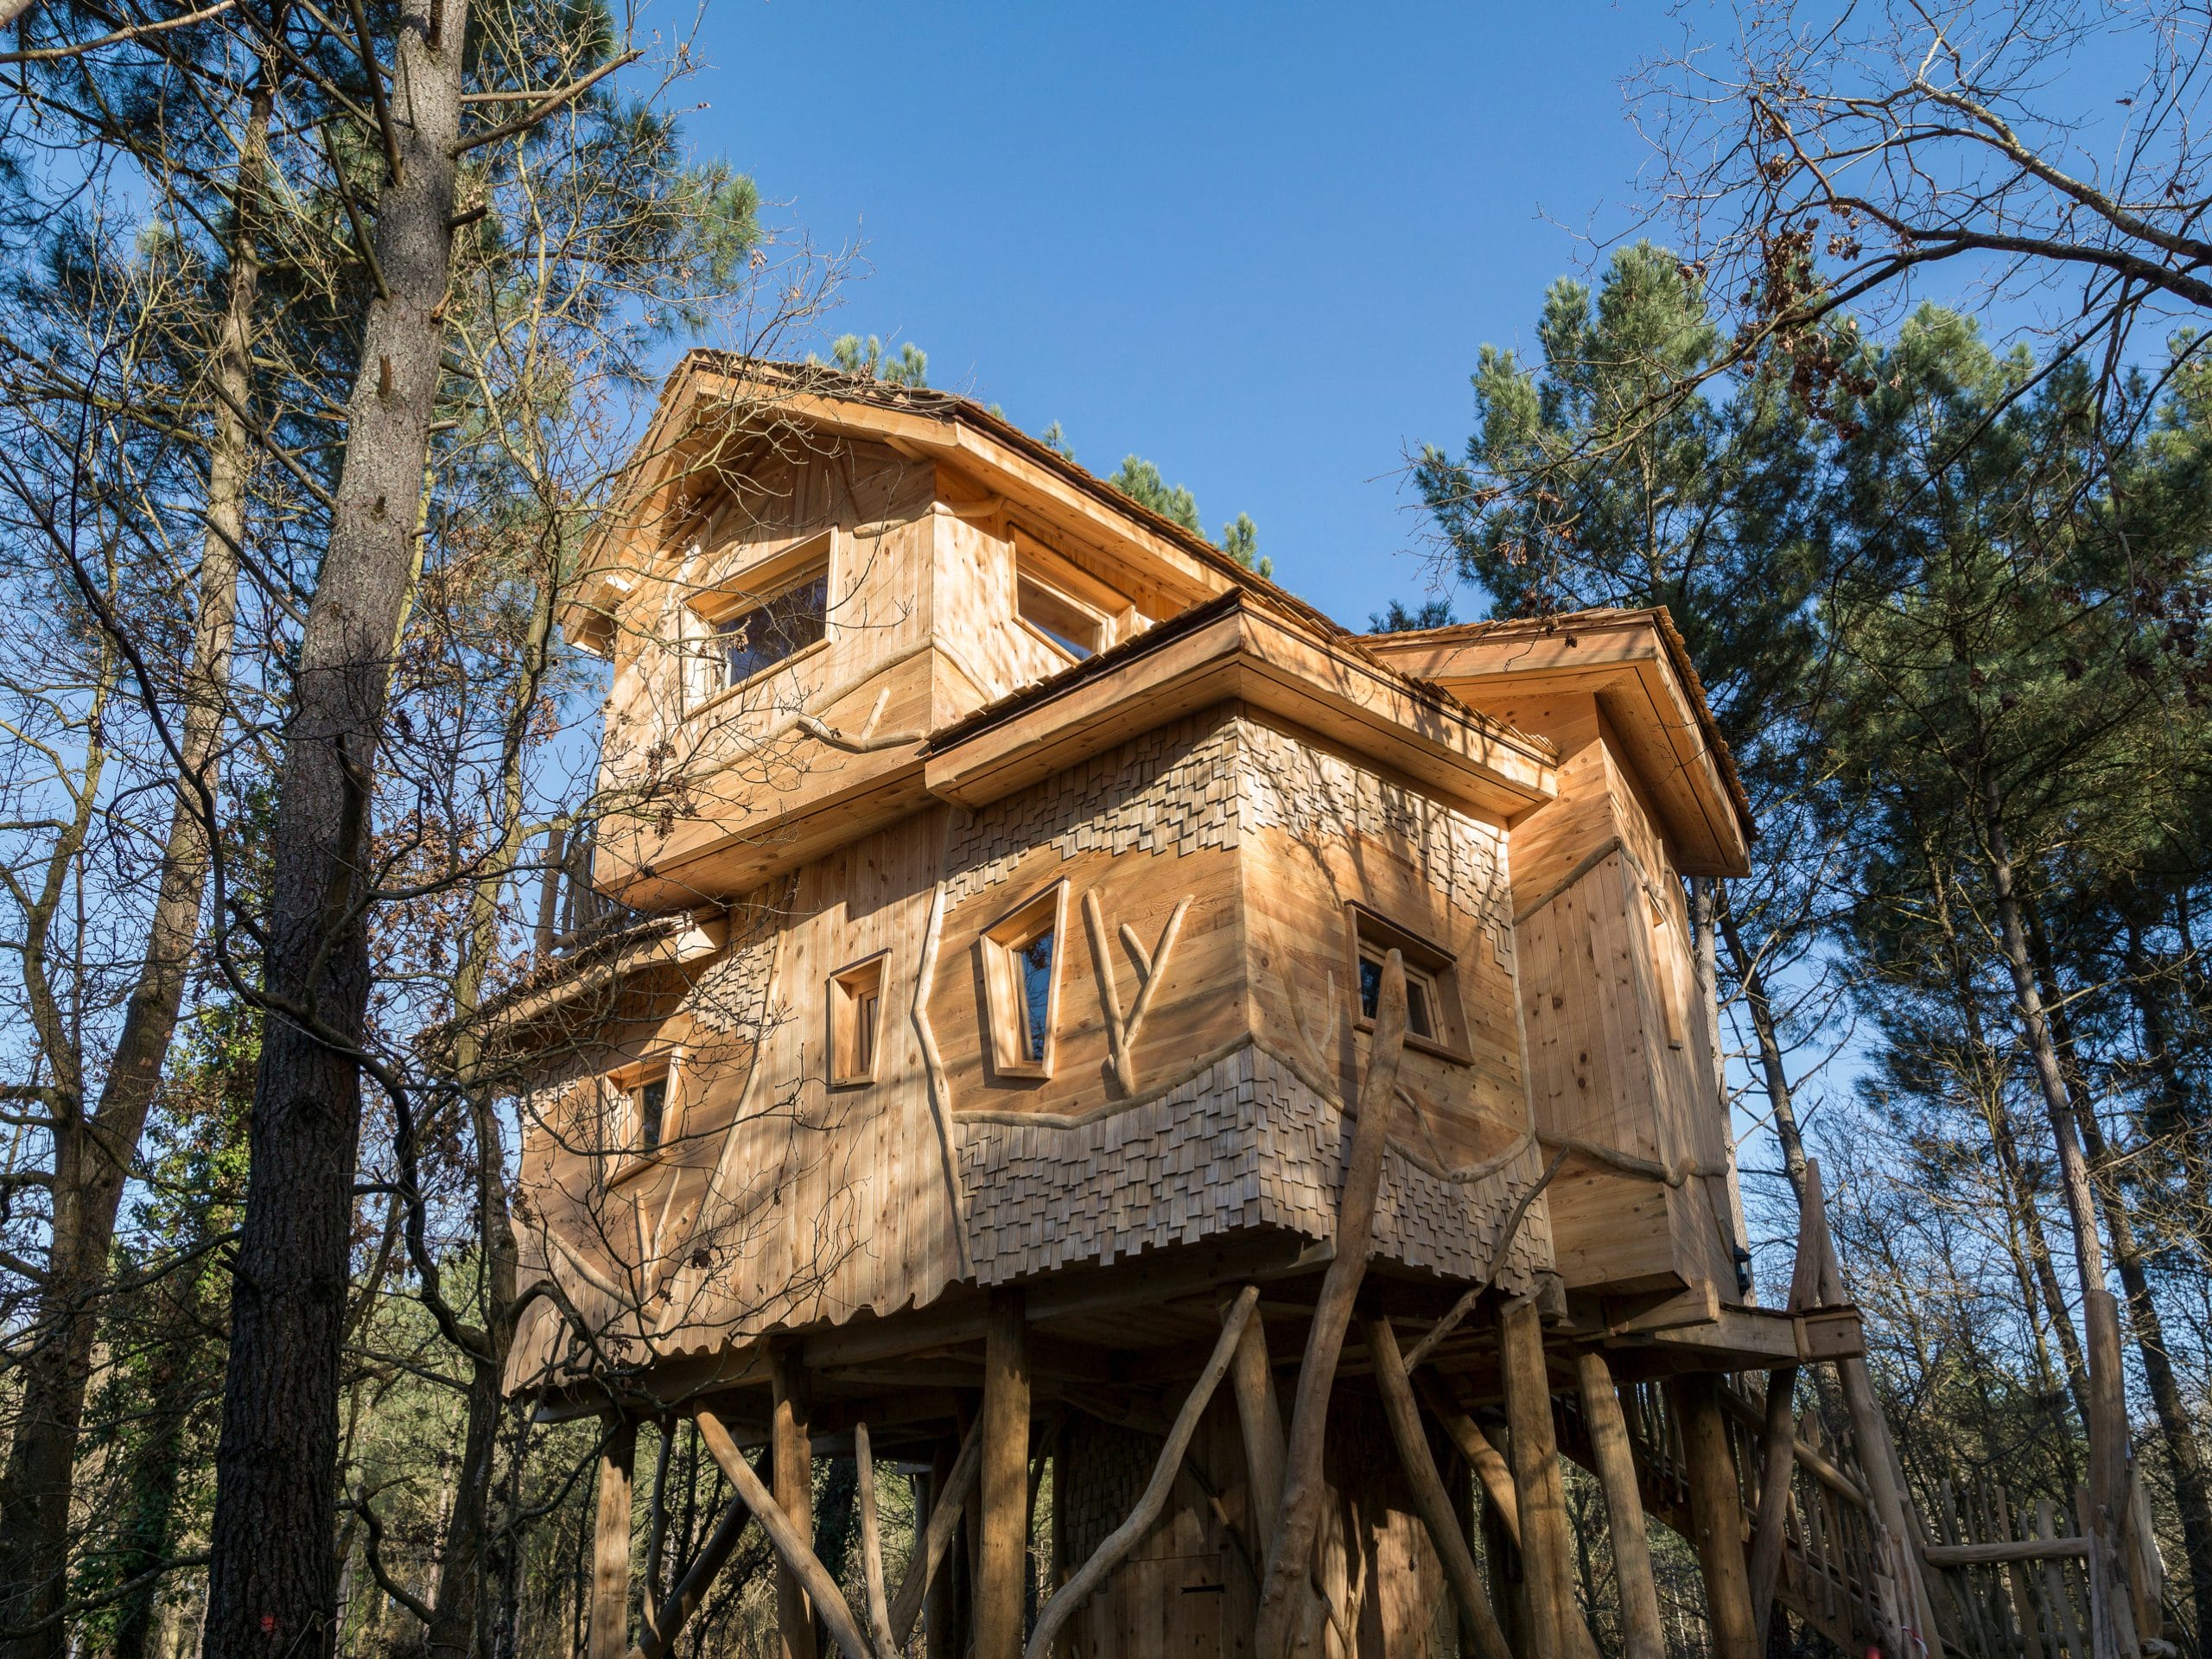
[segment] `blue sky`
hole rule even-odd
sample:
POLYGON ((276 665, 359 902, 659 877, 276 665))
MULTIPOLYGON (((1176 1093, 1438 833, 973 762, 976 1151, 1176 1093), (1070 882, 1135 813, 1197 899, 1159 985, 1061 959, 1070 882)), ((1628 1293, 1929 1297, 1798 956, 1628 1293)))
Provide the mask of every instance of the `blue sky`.
POLYGON ((1135 450, 1195 491, 1210 532, 1241 510, 1253 514, 1280 582, 1353 625, 1391 596, 1422 594, 1421 519, 1399 479, 1409 445, 1463 442, 1472 410, 1467 379, 1481 343, 1525 341, 1546 283, 1591 258, 1582 232, 1624 227, 1644 148, 1625 120, 1618 79, 1675 35, 1661 9, 1573 3, 1538 6, 882 6, 819 0, 726 0, 709 8, 696 49, 714 68, 691 84, 713 105, 687 122, 696 146, 752 173, 781 218, 825 243, 859 239, 869 270, 849 288, 831 328, 915 342, 929 353, 931 383, 995 403, 1032 431, 1058 418, 1084 464, 1104 474, 1135 450))

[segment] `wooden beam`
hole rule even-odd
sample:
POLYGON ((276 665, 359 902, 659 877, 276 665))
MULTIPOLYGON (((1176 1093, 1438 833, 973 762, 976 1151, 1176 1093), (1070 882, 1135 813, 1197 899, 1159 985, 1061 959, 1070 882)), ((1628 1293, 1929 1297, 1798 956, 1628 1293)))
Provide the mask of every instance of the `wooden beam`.
POLYGON ((1263 1572, 1255 1640, 1255 1659, 1284 1659, 1299 1624, 1298 1611, 1307 1595, 1311 1558, 1326 1487, 1322 1465, 1327 1414, 1338 1365, 1370 1250, 1406 1032, 1406 982, 1402 954, 1394 949, 1385 958, 1367 1069, 1340 1196, 1332 1258, 1317 1299, 1300 1370, 1287 1448, 1284 1487, 1274 1541, 1263 1572))
MULTIPOLYGON (((1280 1406, 1260 1313, 1256 1305, 1237 1344, 1230 1374, 1245 1459, 1255 1548, 1254 1560, 1264 1563, 1273 1542, 1283 1484, 1285 1440, 1280 1406)), ((1224 1312, 1235 1297, 1224 1287, 1224 1312)))
POLYGON ((1066 1622, 1157 1521, 1180 1471, 1192 1438, 1235 1353, 1258 1300, 1257 1287, 1247 1286, 1227 1311, 1215 1349, 1185 1399, 1168 1433, 1152 1476, 1134 1511, 1098 1548, 1040 1610, 1024 1659, 1046 1659, 1066 1622))
POLYGON ((1517 1550, 1521 1543, 1519 1509, 1510 1469, 1504 1456, 1471 1418, 1432 1376, 1416 1376, 1415 1384, 1478 1479, 1484 1497, 1513 1547, 1517 1550))
POLYGON ((1719 1383, 1712 1374, 1696 1373, 1672 1378, 1668 1385, 1681 1432, 1693 1539, 1699 1556, 1706 1591, 1713 1659, 1759 1659, 1763 1643, 1754 1617, 1743 1543, 1744 1519, 1740 1484, 1725 1417, 1718 1400, 1719 1383))
POLYGON ((875 1483, 874 1460, 868 1427, 864 1421, 856 1422, 854 1432, 857 1503, 859 1508, 864 1585, 870 1637, 880 1655, 895 1655, 899 1645, 891 1631, 884 1574, 875 1483))
POLYGON ((586 1652, 588 1659, 622 1659, 628 1648, 628 1612, 633 1465, 636 1432, 635 1420, 625 1414, 612 1415, 599 1460, 592 1598, 586 1652))
POLYGON ((986 1322, 986 1357, 982 1425, 982 1540, 975 1599, 975 1659, 1018 1659, 1021 1652, 1027 1548, 1027 1506, 1030 1398, 1024 1302, 1019 1289, 993 1291, 986 1322))
POLYGON ((960 1527, 961 1519, 981 1471, 981 1421, 971 1426, 956 1455, 941 1450, 931 1471, 930 1509, 920 1546, 914 1554, 891 1609, 892 1630, 902 1652, 918 1615, 927 1610, 927 1634, 931 1659, 960 1659, 964 1644, 957 1641, 953 1574, 938 1570, 960 1527))
POLYGON ((1530 1649, 1535 1659, 1573 1659, 1580 1644, 1574 1640, 1574 1625, 1581 1622, 1573 1591, 1572 1544, 1558 1456, 1540 1313, 1533 1299, 1523 1297, 1509 1301, 1499 1314, 1501 1359, 1511 1440, 1511 1465, 1521 1523, 1522 1570, 1530 1611, 1530 1649))
POLYGON ((751 1510, 741 1500, 731 1502, 701 1551, 669 1596, 661 1603, 651 1629, 631 1650, 630 1659, 660 1659, 671 1649, 685 1623, 704 1601, 707 1593, 754 1518, 751 1510))
POLYGON ((695 1413, 695 1420, 709 1452, 767 1535, 783 1567, 797 1579, 820 1613, 824 1625, 847 1659, 881 1659, 873 1652, 837 1586, 814 1552, 810 1541, 740 1452, 726 1427, 713 1413, 702 1408, 695 1413))
POLYGON ((1479 1659, 1513 1659, 1491 1603, 1484 1592, 1469 1542, 1433 1460, 1402 1356, 1388 1318, 1369 1318, 1363 1325, 1387 1421, 1414 1496, 1415 1508, 1428 1529, 1479 1659))
POLYGON ((1601 1351, 1589 1348, 1577 1357, 1578 1377, 1592 1456, 1605 1498, 1624 1624, 1624 1659, 1664 1659, 1666 1648, 1649 1546, 1648 1533, 1632 1450, 1615 1383, 1601 1351))
MULTIPOLYGON (((769 1344, 772 1389, 771 1459, 774 1501, 802 1539, 811 1541, 812 1453, 808 1423, 811 1391, 797 1343, 779 1338, 769 1344)), ((777 1601, 781 1659, 816 1659, 813 1616, 800 1575, 787 1561, 778 1567, 777 1601)))

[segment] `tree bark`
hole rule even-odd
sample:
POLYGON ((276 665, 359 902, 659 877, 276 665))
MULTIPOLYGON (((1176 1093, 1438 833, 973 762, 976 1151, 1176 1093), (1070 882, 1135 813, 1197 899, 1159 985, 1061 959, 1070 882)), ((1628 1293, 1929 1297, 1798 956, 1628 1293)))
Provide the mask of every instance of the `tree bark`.
POLYGON ((2120 1621, 2126 1604, 2125 1569, 2115 1545, 2115 1517, 2124 1497, 2126 1457, 2124 1382, 2116 1317, 2107 1316, 2098 1300, 2105 1294, 2105 1264, 2089 1172, 2032 962, 2000 792, 1993 776, 1984 775, 1981 787, 1982 827, 2004 960, 2013 987, 2018 1016, 2057 1147, 2063 1192, 2075 1241, 2077 1274, 2083 1290, 2085 1342, 2091 1409, 2088 1420, 2092 1602, 2097 1628, 2092 1640, 2098 1655, 2133 1659, 2136 1643, 2120 1621))
POLYGON ((2024 904, 2038 983, 2049 1007, 2068 1092, 2112 1243, 2113 1262, 2126 1296, 2128 1313, 2173 1483, 2173 1500, 2181 1526, 2199 1630, 2212 1630, 2212 1480, 2172 1359, 2126 1198, 2109 1147, 2089 1100, 2070 1021, 2065 1014, 2049 941, 2034 906, 2024 904))
MULTIPOLYGON (((261 271, 254 237, 275 90, 265 67, 255 80, 242 137, 224 308, 207 370, 215 388, 194 631, 183 689, 178 775, 144 952, 97 1108, 89 1121, 70 1115, 56 1126, 51 1245, 35 1319, 41 1337, 23 1366, 16 1431, 0 1484, 0 1584, 28 1590, 0 1599, 0 1625, 29 1624, 52 1617, 64 1595, 73 1467, 118 1205, 175 1028, 199 926, 210 859, 209 810, 227 706, 238 562, 250 468, 249 437, 239 413, 251 403, 251 346, 261 271)), ((0 1645, 10 1659, 45 1659, 65 1649, 67 1630, 58 1622, 0 1645)))
POLYGON ((1785 1174, 1801 1208, 1804 1201, 1807 1157, 1769 991, 1759 960, 1747 950, 1725 893, 1717 908, 1718 930, 1727 944, 1751 1017, 1758 1048, 1762 1083, 1769 1099, 1777 1140, 1783 1154, 1785 1174))
POLYGON ((301 644, 271 837, 271 899, 263 956, 265 1033, 250 1130, 251 1166, 233 1287, 231 1351, 219 1441, 204 1649, 209 1659, 327 1653, 334 1607, 334 1517, 340 1380, 361 1079, 359 1055, 370 987, 366 925, 371 799, 396 640, 409 596, 449 284, 467 0, 404 0, 392 105, 400 165, 379 193, 374 247, 386 291, 369 304, 327 546, 301 644))

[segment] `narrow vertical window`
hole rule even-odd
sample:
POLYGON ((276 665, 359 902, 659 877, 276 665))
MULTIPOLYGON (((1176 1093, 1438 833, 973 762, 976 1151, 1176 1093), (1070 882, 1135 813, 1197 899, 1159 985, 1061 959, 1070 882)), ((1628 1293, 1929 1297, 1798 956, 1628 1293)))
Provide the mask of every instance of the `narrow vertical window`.
POLYGON ((986 929, 978 943, 986 1001, 985 1013, 990 1052, 997 1076, 1008 1078, 1041 1078, 1052 1076, 1058 1019, 1059 939, 1064 936, 1067 885, 1063 880, 1023 902, 986 929))
POLYGON ((1390 950, 1400 952, 1405 975, 1407 1038, 1413 1046, 1447 1058, 1467 1059, 1465 1026, 1454 956, 1440 945, 1389 920, 1361 904, 1346 906, 1347 931, 1356 999, 1356 1023, 1363 1029, 1371 1027, 1378 1012, 1384 964, 1390 950))
POLYGON ((637 1149, 643 1151, 658 1149, 662 1141, 668 1090, 668 1080, 664 1073, 639 1084, 633 1091, 634 1116, 637 1149))
POLYGON ((833 1087, 853 1087, 874 1082, 880 1046, 886 954, 881 952, 830 974, 827 983, 829 1080, 833 1087))

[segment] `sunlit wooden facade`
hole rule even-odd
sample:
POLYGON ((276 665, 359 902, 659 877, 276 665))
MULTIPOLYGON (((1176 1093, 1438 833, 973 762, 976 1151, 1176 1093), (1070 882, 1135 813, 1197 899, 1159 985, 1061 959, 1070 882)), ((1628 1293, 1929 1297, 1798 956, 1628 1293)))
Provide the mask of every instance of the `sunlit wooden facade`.
MULTIPOLYGON (((1157 1516, 1070 1606, 1054 1650, 1072 1654, 1252 1652, 1301 1376, 1328 1363, 1322 1509, 1297 1616, 1310 1650, 1395 1656, 1478 1649, 1461 1582, 1378 1378, 1376 1319, 1413 1350, 1472 1287, 1477 1306, 1414 1360, 1421 1408, 1464 1522, 1490 1460, 1465 1438, 1515 1402, 1525 1581, 1494 1548, 1487 1593, 1516 1651, 1582 1653, 1553 1601, 1535 1452, 1588 1354, 1620 1381, 1759 1369, 1848 1351, 1852 1319, 1751 1306, 1731 1150, 1681 879, 1744 870, 1748 815, 1680 641, 1663 613, 1605 613, 1357 638, 969 402, 700 353, 671 381, 624 517, 588 553, 567 632, 612 663, 587 903, 607 915, 538 966, 495 1014, 528 1128, 522 1176, 539 1261, 570 1305, 533 1311, 510 1373, 557 1408, 698 1414, 733 1446, 772 1446, 776 1499, 803 1510, 805 1457, 852 1454, 857 1431, 970 1517, 888 1613, 923 1613, 929 1653, 1007 1659, 1023 1642, 1022 1540, 1033 1477, 1053 1483, 1045 1602, 1135 1510, 1197 1379, 1214 1375, 1157 1516), (1371 1224, 1352 1217, 1358 1122, 1380 1092, 1371 1224), (1357 1301, 1343 1354, 1324 1353, 1330 1296, 1357 1301), (1343 1225, 1361 1243, 1364 1274, 1335 1264, 1343 1225)), ((787 1652, 838 1639, 836 1614, 787 1572, 787 1652)))

